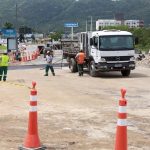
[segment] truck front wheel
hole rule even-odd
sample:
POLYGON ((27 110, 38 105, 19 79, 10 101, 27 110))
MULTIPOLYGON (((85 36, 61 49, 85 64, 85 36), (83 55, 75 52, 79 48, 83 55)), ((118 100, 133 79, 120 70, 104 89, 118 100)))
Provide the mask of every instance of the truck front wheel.
POLYGON ((89 66, 90 76, 95 77, 97 76, 97 73, 95 69, 95 65, 94 61, 91 61, 89 66))
POLYGON ((122 76, 127 77, 130 75, 131 70, 122 70, 121 72, 122 76))
POLYGON ((78 72, 77 71, 77 64, 75 60, 76 59, 71 58, 69 63, 69 67, 72 73, 78 72))

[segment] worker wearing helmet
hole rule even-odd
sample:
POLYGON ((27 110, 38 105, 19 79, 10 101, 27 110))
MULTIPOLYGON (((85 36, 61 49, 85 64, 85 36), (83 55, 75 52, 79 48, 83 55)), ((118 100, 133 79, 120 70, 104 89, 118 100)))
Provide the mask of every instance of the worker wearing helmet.
POLYGON ((80 49, 79 54, 78 52, 75 58, 77 62, 78 68, 79 76, 83 76, 83 66, 85 58, 85 55, 82 49, 81 51, 80 49))
POLYGON ((53 51, 47 51, 46 60, 47 62, 45 70, 45 75, 43 76, 48 76, 49 68, 51 71, 53 76, 55 76, 55 74, 52 62, 53 58, 53 51))
POLYGON ((7 53, 5 53, 1 55, 0 60, 0 82, 3 78, 3 81, 6 81, 7 75, 8 65, 9 59, 9 55, 8 57, 7 53))

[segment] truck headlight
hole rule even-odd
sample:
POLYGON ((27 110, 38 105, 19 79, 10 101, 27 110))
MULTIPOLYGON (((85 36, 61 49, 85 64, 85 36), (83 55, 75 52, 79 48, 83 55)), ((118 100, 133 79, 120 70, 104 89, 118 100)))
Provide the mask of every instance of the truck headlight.
POLYGON ((135 64, 129 64, 129 67, 135 67, 135 64))
POLYGON ((135 61, 135 57, 131 57, 130 60, 131 61, 135 61))
POLYGON ((106 62, 106 59, 105 58, 101 58, 101 62, 106 62))

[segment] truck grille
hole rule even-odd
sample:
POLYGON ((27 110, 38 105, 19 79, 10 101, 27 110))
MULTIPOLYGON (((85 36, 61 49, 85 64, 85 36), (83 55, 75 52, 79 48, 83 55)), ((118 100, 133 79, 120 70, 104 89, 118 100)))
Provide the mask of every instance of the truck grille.
POLYGON ((132 56, 117 56, 113 57, 101 57, 103 58, 107 61, 129 61, 131 57, 134 57, 132 56))

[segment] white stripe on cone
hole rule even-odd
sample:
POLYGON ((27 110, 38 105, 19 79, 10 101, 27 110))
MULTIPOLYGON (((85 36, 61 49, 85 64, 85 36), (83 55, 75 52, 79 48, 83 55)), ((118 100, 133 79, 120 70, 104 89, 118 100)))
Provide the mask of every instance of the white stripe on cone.
POLYGON ((37 96, 35 95, 36 96, 30 95, 30 101, 37 101, 37 96))
POLYGON ((119 126, 127 126, 127 119, 118 119, 117 124, 119 126))
POLYGON ((37 110, 37 106, 31 106, 29 111, 32 112, 36 112, 37 110))
POLYGON ((121 113, 126 113, 126 109, 127 111, 126 106, 119 106, 119 108, 118 112, 121 113))

